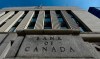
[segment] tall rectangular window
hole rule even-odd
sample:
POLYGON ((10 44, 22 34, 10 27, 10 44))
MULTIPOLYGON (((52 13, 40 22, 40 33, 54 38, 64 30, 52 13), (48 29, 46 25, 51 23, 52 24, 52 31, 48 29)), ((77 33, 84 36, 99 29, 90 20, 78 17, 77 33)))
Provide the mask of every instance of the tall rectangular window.
POLYGON ((35 11, 35 12, 34 16, 33 16, 31 21, 28 27, 28 29, 34 29, 35 24, 39 13, 39 11, 35 11))
POLYGON ((51 23, 50 15, 50 11, 45 10, 47 11, 45 11, 45 16, 44 25, 44 29, 51 29, 52 28, 51 23))
POLYGON ((58 20, 61 26, 61 29, 67 29, 68 27, 68 26, 63 17, 60 10, 56 10, 56 15, 57 13, 58 20))

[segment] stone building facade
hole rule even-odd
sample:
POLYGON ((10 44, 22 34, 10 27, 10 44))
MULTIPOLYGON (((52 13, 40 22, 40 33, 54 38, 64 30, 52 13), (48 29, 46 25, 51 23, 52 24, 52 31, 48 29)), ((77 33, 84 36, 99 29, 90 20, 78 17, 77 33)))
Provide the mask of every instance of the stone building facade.
POLYGON ((96 17, 87 11, 79 9, 80 8, 74 7, 61 7, 53 6, 55 7, 45 6, 34 6, 32 7, 16 7, 6 8, 0 9, 0 59, 100 59, 100 23, 100 19, 96 17))

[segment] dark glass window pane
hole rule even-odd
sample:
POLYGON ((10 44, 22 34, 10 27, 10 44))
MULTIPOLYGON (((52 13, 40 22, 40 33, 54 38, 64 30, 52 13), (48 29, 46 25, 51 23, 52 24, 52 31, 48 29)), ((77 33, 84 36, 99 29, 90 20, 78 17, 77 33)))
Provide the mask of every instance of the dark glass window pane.
POLYGON ((50 13, 50 11, 45 11, 45 16, 44 25, 44 29, 51 29, 52 28, 51 25, 50 13))
POLYGON ((49 18, 50 16, 50 14, 45 14, 45 18, 49 18))
POLYGON ((44 25, 44 29, 51 29, 51 22, 45 22, 44 25))
POLYGON ((32 21, 30 22, 36 22, 37 18, 32 18, 32 21))
POLYGON ((59 20, 59 22, 63 22, 63 18, 58 18, 59 20))
POLYGON ((57 17, 60 18, 62 17, 61 14, 57 14, 57 17))
POLYGON ((59 24, 60 22, 61 29, 65 29, 66 28, 67 30, 68 26, 65 21, 62 15, 60 10, 57 10, 56 13, 58 18, 59 24))
POLYGON ((34 29, 35 24, 39 13, 39 11, 35 11, 35 14, 34 14, 32 19, 31 20, 30 25, 29 23, 28 29, 34 29))
POLYGON ((35 25, 35 22, 31 22, 29 25, 28 29, 33 29, 35 25))
POLYGON ((45 18, 45 22, 51 22, 51 19, 49 18, 45 18))
POLYGON ((51 27, 44 27, 44 29, 51 29, 51 27))
POLYGON ((16 27, 12 27, 9 31, 10 32, 15 32, 16 27))

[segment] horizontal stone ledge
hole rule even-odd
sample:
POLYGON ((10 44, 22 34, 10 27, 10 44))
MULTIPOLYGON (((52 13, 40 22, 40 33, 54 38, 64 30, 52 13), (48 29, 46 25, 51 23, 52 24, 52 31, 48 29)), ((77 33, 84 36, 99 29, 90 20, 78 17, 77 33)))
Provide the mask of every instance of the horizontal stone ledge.
POLYGON ((27 29, 26 30, 22 30, 16 31, 18 35, 27 35, 25 34, 30 35, 69 35, 67 34, 79 35, 80 33, 80 31, 78 30, 69 29, 65 30, 60 30, 62 29, 58 30, 50 30, 48 29, 44 30, 46 29, 40 30, 38 30, 34 29, 36 30, 27 29))
POLYGON ((100 34, 100 32, 82 32, 79 34, 100 34))
POLYGON ((93 58, 3 58, 6 59, 95 59, 93 58))
POLYGON ((100 33, 96 34, 97 33, 89 33, 85 34, 87 33, 82 34, 84 33, 80 34, 80 36, 85 40, 83 41, 95 42, 100 42, 100 33))
POLYGON ((84 41, 95 42, 100 42, 100 33, 92 32, 87 32, 81 33, 83 32, 80 33, 79 31, 65 30, 20 30, 22 31, 17 31, 17 33, 13 32, 0 32, 0 34, 17 34, 18 36, 31 35, 66 35, 71 34, 78 35, 82 37, 84 41))
POLYGON ((16 34, 16 32, 0 32, 0 34, 16 34))

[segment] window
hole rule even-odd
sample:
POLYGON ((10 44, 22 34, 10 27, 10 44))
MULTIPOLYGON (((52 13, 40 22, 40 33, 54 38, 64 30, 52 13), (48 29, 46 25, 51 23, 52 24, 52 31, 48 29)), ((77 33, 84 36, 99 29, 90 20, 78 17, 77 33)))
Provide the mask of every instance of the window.
POLYGON ((68 26, 65 21, 62 15, 60 10, 57 10, 56 12, 58 19, 59 22, 61 26, 61 29, 67 29, 68 27, 68 26))
POLYGON ((24 14, 23 14, 21 18, 20 16, 20 19, 16 22, 21 22, 28 12, 24 14))
POLYGON ((16 27, 12 27, 9 31, 10 32, 15 32, 16 27))
POLYGON ((8 31, 11 32, 15 32, 16 27, 19 25, 19 22, 16 22, 13 27, 8 31))
POLYGON ((39 11, 35 11, 35 14, 34 14, 32 19, 28 27, 28 29, 34 29, 35 24, 39 13, 39 11))
POLYGON ((36 22, 31 22, 28 27, 28 29, 34 29, 35 23, 36 22))
POLYGON ((51 29, 52 28, 51 23, 50 15, 50 11, 45 11, 45 16, 44 25, 44 29, 51 29))

